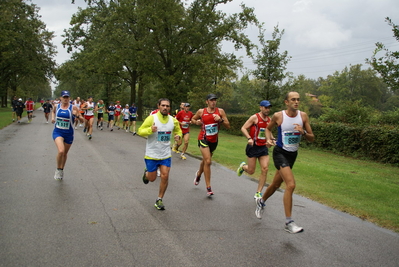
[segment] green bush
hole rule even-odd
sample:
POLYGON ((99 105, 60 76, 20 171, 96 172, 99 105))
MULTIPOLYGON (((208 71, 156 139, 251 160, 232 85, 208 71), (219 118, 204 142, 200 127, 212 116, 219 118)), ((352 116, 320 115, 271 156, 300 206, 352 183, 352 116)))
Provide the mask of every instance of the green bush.
POLYGON ((387 125, 383 126, 354 126, 349 124, 339 123, 316 122, 312 122, 311 126, 315 136, 315 141, 312 143, 303 142, 302 146, 315 147, 325 150, 348 156, 373 160, 384 163, 399 164, 399 155, 397 151, 399 151, 399 137, 396 127, 387 125))

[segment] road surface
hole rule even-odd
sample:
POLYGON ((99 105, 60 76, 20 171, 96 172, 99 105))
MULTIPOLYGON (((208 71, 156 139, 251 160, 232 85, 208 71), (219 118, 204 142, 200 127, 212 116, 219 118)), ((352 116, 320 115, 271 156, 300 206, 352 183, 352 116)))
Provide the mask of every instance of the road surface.
POLYGON ((44 123, 44 117, 41 111, 35 111, 36 116, 29 125, 24 117, 21 124, 14 123, 0 131, 0 266, 399 266, 399 235, 296 195, 293 216, 297 224, 304 227, 305 231, 299 234, 290 234, 284 231, 284 217, 281 192, 277 192, 269 200, 262 220, 257 219, 254 214, 255 204, 253 197, 257 183, 244 175, 238 178, 235 172, 217 164, 212 164, 212 185, 215 195, 211 198, 207 197, 203 180, 197 187, 192 183, 199 164, 199 159, 189 157, 184 161, 174 154, 168 189, 164 198, 165 211, 155 210, 154 203, 158 193, 159 180, 144 186, 141 180, 144 164, 145 139, 129 134, 122 130, 94 130, 92 140, 88 140, 80 127, 75 133, 75 140, 68 156, 62 182, 54 180, 56 148, 52 139, 53 125, 44 123))

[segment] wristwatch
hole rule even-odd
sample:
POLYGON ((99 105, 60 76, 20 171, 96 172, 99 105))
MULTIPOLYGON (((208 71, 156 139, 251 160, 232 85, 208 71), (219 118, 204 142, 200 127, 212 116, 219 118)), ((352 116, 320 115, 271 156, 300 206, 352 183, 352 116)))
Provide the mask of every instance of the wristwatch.
POLYGON ((304 132, 303 135, 306 135, 307 133, 307 131, 305 130, 302 131, 304 132))

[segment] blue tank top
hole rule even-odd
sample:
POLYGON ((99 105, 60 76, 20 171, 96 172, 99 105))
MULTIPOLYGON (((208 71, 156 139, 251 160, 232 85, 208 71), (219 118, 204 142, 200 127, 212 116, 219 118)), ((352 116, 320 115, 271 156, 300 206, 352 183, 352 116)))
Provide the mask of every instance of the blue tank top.
POLYGON ((59 131, 66 132, 73 134, 73 130, 74 118, 72 110, 73 105, 71 103, 67 109, 63 109, 61 108, 61 104, 58 104, 56 109, 55 126, 55 130, 59 131))

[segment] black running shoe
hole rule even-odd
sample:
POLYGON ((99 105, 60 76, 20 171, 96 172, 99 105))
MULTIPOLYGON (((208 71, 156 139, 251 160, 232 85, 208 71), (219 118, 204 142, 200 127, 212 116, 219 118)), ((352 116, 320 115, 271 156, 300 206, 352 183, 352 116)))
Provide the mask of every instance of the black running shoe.
POLYGON ((144 184, 148 184, 149 182, 150 181, 146 178, 146 174, 147 170, 145 167, 144 172, 142 179, 144 184))

